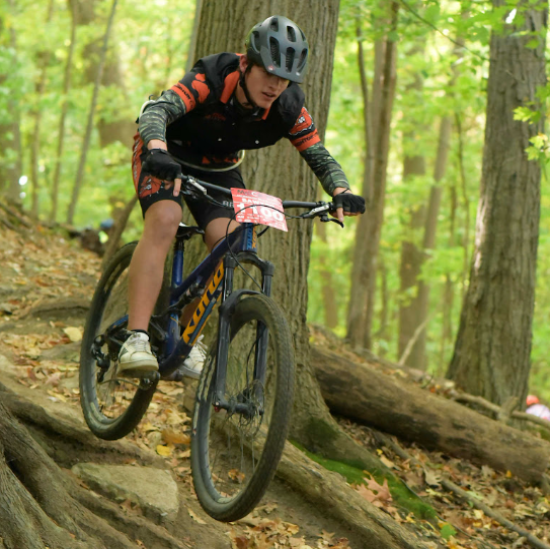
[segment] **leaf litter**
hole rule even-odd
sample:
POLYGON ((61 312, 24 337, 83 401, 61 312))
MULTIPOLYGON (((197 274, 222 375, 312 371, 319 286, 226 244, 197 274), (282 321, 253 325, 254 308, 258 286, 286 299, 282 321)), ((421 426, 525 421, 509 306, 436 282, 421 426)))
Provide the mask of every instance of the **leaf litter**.
MULTIPOLYGON (((508 473, 499 473, 486 466, 477 467, 464 460, 452 459, 437 452, 429 452, 412 445, 406 449, 423 467, 418 468, 387 449, 377 448, 371 430, 347 420, 340 420, 341 426, 357 441, 378 453, 381 460, 436 509, 439 519, 436 527, 395 506, 386 480, 380 484, 367 474, 364 483, 354 487, 363 497, 399 521, 414 528, 428 548, 470 549, 497 547, 519 549, 530 547, 527 540, 441 488, 441 478, 448 478, 509 520, 514 522, 546 543, 550 541, 550 502, 538 487, 530 486, 508 473)), ((0 285, 5 291, 8 280, 11 289, 0 303, 0 330, 6 322, 19 327, 29 322, 25 316, 36 306, 55 299, 89 299, 100 272, 100 259, 71 242, 43 230, 24 238, 11 231, 1 230, 3 244, 0 254, 0 285)), ((9 356, 17 366, 19 382, 32 389, 44 388, 51 399, 78 404, 78 389, 65 384, 77 375, 78 363, 46 356, 50 349, 77 343, 81 338, 83 326, 55 320, 35 333, 16 333, 6 330, 0 340, 0 352, 9 356)), ((143 421, 129 437, 136 445, 156 451, 169 463, 179 480, 193 492, 190 471, 189 433, 191 420, 178 406, 183 393, 181 385, 169 382, 161 384, 143 421)), ((231 525, 228 534, 232 548, 243 549, 293 548, 298 549, 351 549, 348 540, 323 531, 315 539, 301 535, 299 526, 279 519, 276 503, 267 503, 259 507, 248 517, 231 525)), ((339 344, 330 336, 324 336, 313 328, 315 343, 332 348, 339 344)), ((426 388, 433 392, 444 392, 447 387, 428 380, 426 388)), ((337 350, 356 362, 367 362, 341 346, 337 350)), ((204 521, 189 508, 189 515, 200 524, 204 521)), ((393 375, 406 376, 402 370, 396 370, 393 375)))

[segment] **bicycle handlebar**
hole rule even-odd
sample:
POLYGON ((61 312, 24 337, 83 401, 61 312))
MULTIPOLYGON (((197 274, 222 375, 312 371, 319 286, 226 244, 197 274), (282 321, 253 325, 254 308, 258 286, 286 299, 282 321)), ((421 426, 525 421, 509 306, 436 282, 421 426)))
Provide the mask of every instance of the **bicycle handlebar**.
MULTIPOLYGON (((334 202, 326 202, 320 201, 316 202, 294 201, 282 201, 283 209, 298 208, 308 209, 311 210, 308 214, 303 215, 304 218, 310 217, 314 217, 318 215, 322 215, 327 212, 333 212, 337 210, 334 202)), ((232 194, 230 190, 224 187, 203 181, 191 176, 180 174, 180 177, 183 185, 190 187, 194 190, 208 196, 208 191, 214 191, 224 195, 232 199, 232 194)))

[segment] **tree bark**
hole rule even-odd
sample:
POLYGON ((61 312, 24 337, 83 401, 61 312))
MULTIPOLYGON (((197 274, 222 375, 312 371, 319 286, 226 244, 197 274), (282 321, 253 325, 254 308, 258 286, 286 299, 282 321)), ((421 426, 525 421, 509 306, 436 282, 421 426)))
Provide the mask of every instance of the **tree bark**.
POLYGON ((465 458, 479 465, 486 464, 497 470, 510 471, 515 475, 530 482, 540 482, 550 463, 550 443, 489 418, 456 403, 383 373, 366 364, 354 363, 332 352, 313 347, 312 356, 315 372, 325 399, 331 410, 335 413, 361 421, 378 429, 407 440, 458 458, 465 458))
POLYGON ((74 186, 72 196, 67 215, 67 223, 72 225, 80 190, 84 176, 84 170, 86 162, 87 154, 90 143, 95 111, 100 87, 102 79, 110 32, 116 10, 117 0, 113 0, 112 6, 104 37, 103 46, 92 98, 88 119, 87 126, 80 159, 74 186))
MULTIPOLYGON (((309 358, 309 336, 306 323, 307 303, 307 275, 309 264, 309 255, 313 226, 309 221, 299 225, 291 220, 288 233, 270 231, 260 240, 259 251, 261 256, 274 262, 276 266, 272 295, 287 313, 295 351, 297 396, 294 405, 290 437, 311 451, 335 460, 352 462, 366 469, 372 468, 392 474, 372 454, 356 443, 340 429, 328 410, 312 371, 309 358)), ((297 4, 288 0, 279 0, 268 5, 258 4, 251 5, 245 0, 231 0, 222 13, 213 3, 204 2, 201 12, 196 54, 198 58, 222 51, 240 51, 243 38, 253 25, 274 13, 291 13, 294 20, 301 26, 311 45, 315 45, 315 54, 311 55, 307 78, 303 86, 307 100, 307 108, 311 112, 322 137, 326 126, 339 4, 338 0, 328 0, 320 10, 315 0, 305 0, 297 4)), ((284 199, 316 201, 318 183, 307 165, 287 142, 280 142, 272 148, 249 152, 243 165, 243 174, 248 187, 279 196, 284 199)))
MULTIPOLYGON (((402 247, 400 263, 400 296, 398 350, 398 356, 402 357, 418 326, 425 320, 419 316, 418 279, 422 269, 423 252, 419 244, 418 232, 425 225, 426 208, 424 203, 412 205, 407 237, 402 243, 402 247)), ((403 146, 405 153, 403 164, 403 180, 405 184, 414 184, 414 177, 425 176, 426 172, 426 163, 423 154, 410 154, 411 150, 418 151, 418 147, 413 143, 420 137, 419 132, 423 129, 420 121, 411 119, 406 121, 413 129, 403 134, 403 146)), ((407 365, 420 369, 425 369, 425 332, 423 331, 417 338, 410 351, 406 361, 407 365)), ((413 81, 406 87, 406 95, 418 99, 421 94, 423 86, 423 79, 419 72, 414 75, 413 81)), ((414 56, 422 55, 425 50, 424 39, 418 44, 413 46, 407 55, 414 56)))
MULTIPOLYGON (((537 9, 524 9, 519 26, 504 24, 504 34, 492 33, 490 48, 491 57, 488 86, 487 117, 480 198, 476 228, 475 248, 470 273, 470 282, 464 302, 455 350, 447 375, 468 393, 479 395, 492 402, 502 404, 511 396, 517 396, 521 402, 525 401, 530 366, 529 359, 531 344, 540 202, 540 166, 537 161, 528 161, 526 151, 530 139, 543 131, 544 115, 532 123, 514 120, 514 110, 521 106, 543 108, 537 95, 538 88, 546 85, 544 53, 548 11, 546 3, 540 3, 537 9), (539 45, 533 49, 525 46, 533 36, 527 36, 521 31, 535 31, 539 45)), ((494 0, 493 5, 497 8, 503 5, 502 0, 494 0)))
MULTIPOLYGON (((373 168, 373 191, 372 202, 366 212, 367 221, 366 242, 363 265, 363 273, 367 281, 366 312, 362 337, 363 347, 368 349, 372 347, 371 334, 375 300, 377 266, 381 232, 383 223, 385 199, 387 168, 389 153, 389 142, 393 101, 395 95, 397 46, 396 42, 389 40, 386 43, 386 51, 384 63, 384 81, 382 89, 381 105, 377 136, 378 147, 373 168)), ((391 20, 390 27, 392 33, 397 30, 399 2, 391 2, 391 20)))
MULTIPOLYGON (((376 284, 377 262, 385 198, 386 173, 389 150, 389 137, 396 78, 395 69, 397 47, 395 42, 386 39, 384 50, 384 60, 382 66, 381 79, 375 79, 373 98, 373 135, 376 141, 372 170, 372 193, 364 215, 360 217, 357 229, 356 246, 362 248, 354 253, 354 262, 359 261, 358 266, 353 268, 348 319, 348 328, 347 337, 354 348, 371 348, 371 332, 376 284)), ((397 27, 397 17, 399 6, 398 2, 391 2, 390 30, 394 31, 397 27)), ((377 65, 381 56, 382 45, 375 49, 375 60, 377 65)))
POLYGON ((121 511, 119 505, 90 492, 78 484, 72 476, 63 470, 85 459, 105 460, 106 456, 115 461, 137 460, 144 465, 153 465, 153 460, 132 444, 123 441, 106 443, 97 439, 77 421, 55 416, 38 404, 36 392, 24 388, 7 376, 6 385, 18 387, 16 391, 27 392, 26 398, 14 393, 4 385, 0 385, 0 547, 8 549, 41 549, 45 547, 73 549, 135 548, 137 539, 148 540, 148 546, 183 549, 184 545, 162 528, 139 516, 131 516, 121 511), (75 448, 83 453, 74 457, 75 448))
POLYGON ((52 205, 50 215, 50 222, 55 223, 57 217, 59 190, 59 184, 61 173, 65 131, 65 124, 68 107, 68 95, 70 90, 72 69, 73 64, 72 62, 75 48, 76 38, 76 2, 68 2, 71 9, 71 35, 64 75, 63 94, 60 119, 59 121, 57 150, 54 177, 52 187, 52 205))
MULTIPOLYGON (((359 16, 356 22, 356 29, 358 53, 358 64, 363 102, 364 135, 365 149, 362 194, 368 206, 372 199, 372 182, 374 159, 376 145, 373 135, 379 115, 378 106, 380 97, 382 68, 382 44, 379 40, 375 45, 375 72, 373 80, 373 98, 370 102, 365 65, 362 31, 359 16)), ((364 240, 360 235, 365 235, 367 219, 365 215, 359 217, 357 224, 352 267, 350 298, 349 298, 347 322, 347 334, 352 344, 357 345, 364 328, 364 320, 366 313, 366 281, 361 278, 365 249, 364 240)))

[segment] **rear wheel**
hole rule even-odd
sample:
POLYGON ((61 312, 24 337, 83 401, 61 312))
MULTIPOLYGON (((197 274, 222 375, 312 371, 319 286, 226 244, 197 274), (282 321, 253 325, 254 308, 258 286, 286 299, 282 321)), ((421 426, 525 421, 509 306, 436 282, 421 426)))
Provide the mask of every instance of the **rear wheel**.
POLYGON ((215 374, 216 368, 215 345, 205 363, 198 388, 193 419, 192 458, 192 471, 195 489, 201 505, 210 516, 221 521, 235 521, 248 514, 258 503, 265 492, 274 474, 284 447, 291 413, 294 382, 294 363, 290 332, 282 311, 269 297, 257 295, 243 299, 236 306, 230 320, 230 340, 226 373, 225 408, 218 406, 215 394, 215 374), (258 363, 265 363, 265 376, 258 375, 258 363), (268 337, 261 338, 261 334, 267 328, 268 337), (259 344, 260 340, 267 341, 267 345, 259 344))
MULTIPOLYGON (((144 379, 129 379, 116 376, 116 364, 120 348, 124 341, 127 324, 128 304, 128 268, 137 244, 133 242, 121 248, 107 266, 96 288, 85 327, 81 349, 80 366, 80 400, 85 419, 91 431, 101 439, 114 440, 124 437, 136 427, 145 413, 154 394, 158 380, 158 373, 144 379)), ((166 275, 156 309, 158 313, 161 307, 167 308, 169 285, 166 275)), ((160 347, 155 340, 154 333, 150 325, 151 343, 153 351, 159 353, 160 347)))

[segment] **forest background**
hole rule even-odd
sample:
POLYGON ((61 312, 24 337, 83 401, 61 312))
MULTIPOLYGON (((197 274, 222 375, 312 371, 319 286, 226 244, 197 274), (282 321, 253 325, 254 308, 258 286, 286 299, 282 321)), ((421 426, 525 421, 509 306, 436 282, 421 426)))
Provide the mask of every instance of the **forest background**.
MULTIPOLYGON (((392 110, 386 196, 378 265, 371 349, 377 354, 443 376, 453 353, 462 300, 466 291, 473 248, 483 152, 490 31, 500 29, 505 18, 519 17, 516 0, 509 0, 496 10, 490 2, 401 1, 396 28, 389 28, 382 15, 383 0, 341 1, 326 145, 344 169, 355 192, 362 193, 366 152, 363 90, 360 65, 369 83, 373 81, 376 63, 376 43, 383 34, 396 45, 395 94, 392 110), (447 162, 436 178, 441 194, 441 203, 433 231, 435 245, 426 250, 424 217, 435 178, 441 120, 450 119, 447 162), (416 364, 419 355, 406 350, 411 338, 403 336, 403 314, 418 293, 418 281, 430 287, 428 313, 417 320, 412 336, 425 347, 425 359, 416 364), (410 265, 404 250, 412 245, 423 255, 420 274, 411 286, 406 280, 410 265), (358 63, 360 42, 364 62, 358 63)), ((151 95, 157 95, 180 79, 188 63, 196 4, 190 0, 150 0, 138 4, 119 0, 109 39, 108 55, 94 117, 94 124, 74 216, 70 211, 94 89, 100 53, 112 4, 106 1, 71 3, 60 0, 5 0, 0 7, 0 192, 22 200, 24 207, 43 221, 71 222, 78 227, 98 227, 101 221, 114 215, 134 196, 130 168, 130 148, 140 105, 151 95), (60 124, 65 110, 63 152, 59 155, 60 124)), ((348 220, 344 231, 332 224, 314 233, 309 280, 308 320, 329 326, 339 335, 346 336, 357 221, 348 220)), ((533 320, 530 385, 541 396, 550 401, 550 382, 548 353, 550 297, 550 199, 545 168, 543 172, 535 313, 533 320)), ((138 239, 141 228, 141 212, 135 207, 123 239, 138 239)), ((546 163, 546 135, 537 136, 530 151, 534 162, 546 163)), ((531 114, 518 110, 518 120, 531 114)))

